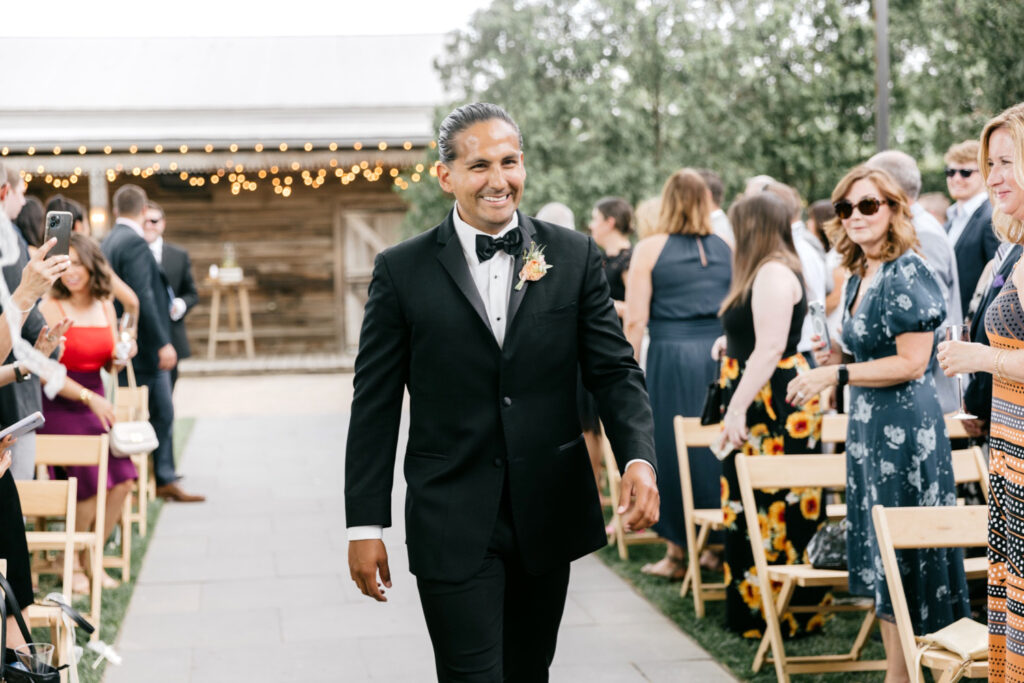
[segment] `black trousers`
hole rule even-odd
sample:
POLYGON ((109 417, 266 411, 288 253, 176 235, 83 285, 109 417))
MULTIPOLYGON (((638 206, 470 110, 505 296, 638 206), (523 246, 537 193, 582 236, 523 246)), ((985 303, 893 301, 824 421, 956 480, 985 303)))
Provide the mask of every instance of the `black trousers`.
POLYGON ((539 576, 527 574, 521 563, 508 499, 507 480, 497 520, 484 561, 477 573, 465 582, 455 583, 417 579, 420 598, 433 647, 439 683, 542 683, 548 681, 548 669, 554 657, 558 630, 564 608, 569 578, 569 565, 539 576))
MULTIPOLYGON (((175 483, 178 479, 176 472, 173 453, 173 429, 174 413, 170 375, 169 371, 161 370, 151 373, 136 370, 137 384, 149 387, 149 400, 150 422, 156 433, 159 443, 157 449, 153 451, 154 474, 158 486, 175 483)), ((125 374, 119 378, 122 386, 128 382, 125 374)))

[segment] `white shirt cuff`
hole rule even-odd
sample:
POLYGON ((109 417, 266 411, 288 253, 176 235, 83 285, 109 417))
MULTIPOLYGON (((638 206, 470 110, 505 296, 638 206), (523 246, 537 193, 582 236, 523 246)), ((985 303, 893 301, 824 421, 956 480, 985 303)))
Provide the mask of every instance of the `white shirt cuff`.
POLYGON ((656 473, 653 466, 649 461, 642 459, 633 459, 628 461, 624 469, 624 472, 627 471, 630 466, 635 463, 639 462, 644 464, 651 468, 652 472, 656 477, 656 473))
POLYGON ((366 526, 356 526, 347 528, 348 541, 367 540, 382 540, 383 536, 383 527, 378 525, 368 525, 366 526))

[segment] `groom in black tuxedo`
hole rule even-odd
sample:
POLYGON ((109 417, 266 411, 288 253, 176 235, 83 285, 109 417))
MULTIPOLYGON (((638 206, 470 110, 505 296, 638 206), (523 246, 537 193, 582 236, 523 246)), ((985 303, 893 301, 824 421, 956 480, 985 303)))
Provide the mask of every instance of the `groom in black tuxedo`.
POLYGON ((351 422, 348 435, 345 490, 351 576, 364 594, 381 601, 391 583, 381 529, 390 525, 391 494, 403 393, 409 390, 411 419, 405 459, 407 547, 433 645, 439 681, 547 681, 566 595, 570 562, 605 545, 604 520, 576 409, 577 368, 598 402, 603 423, 619 462, 625 463, 622 511, 630 528, 644 529, 657 521, 659 499, 655 479, 652 417, 642 375, 616 317, 595 242, 578 233, 530 218, 517 211, 525 179, 520 131, 509 115, 496 105, 477 103, 457 108, 442 122, 438 137, 440 185, 456 197, 456 206, 441 224, 377 256, 356 359, 351 422))

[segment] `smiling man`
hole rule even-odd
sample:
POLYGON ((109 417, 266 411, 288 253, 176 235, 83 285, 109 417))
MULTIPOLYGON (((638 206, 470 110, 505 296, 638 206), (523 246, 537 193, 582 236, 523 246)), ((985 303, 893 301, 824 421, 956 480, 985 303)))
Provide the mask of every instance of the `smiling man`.
POLYGON ((596 244, 582 234, 527 217, 518 211, 526 177, 520 130, 503 108, 479 102, 452 111, 440 125, 438 178, 442 188, 455 197, 455 206, 441 224, 380 254, 375 263, 355 367, 354 396, 347 446, 345 490, 351 576, 364 594, 382 602, 391 582, 382 528, 390 526, 391 494, 404 390, 410 396, 410 426, 403 467, 406 479, 406 538, 411 572, 415 574, 440 681, 547 681, 565 600, 570 562, 606 544, 602 512, 576 409, 577 368, 596 400, 618 462, 625 463, 622 511, 629 526, 642 530, 657 521, 659 499, 655 481, 652 418, 642 375, 616 317, 596 244))
POLYGON ((944 158, 946 165, 945 172, 949 194, 955 203, 947 210, 948 221, 944 227, 955 250, 962 304, 966 311, 985 266, 995 255, 1000 242, 992 227, 992 209, 978 163, 980 144, 977 140, 968 140, 949 147, 944 158))

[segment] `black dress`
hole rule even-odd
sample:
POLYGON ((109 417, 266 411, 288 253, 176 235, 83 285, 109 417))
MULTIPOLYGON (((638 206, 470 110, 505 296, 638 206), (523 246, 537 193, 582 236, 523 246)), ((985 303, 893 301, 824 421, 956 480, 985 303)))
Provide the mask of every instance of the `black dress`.
MULTIPOLYGON (((621 251, 613 257, 606 257, 603 261, 604 271, 610 287, 612 301, 624 301, 625 295, 625 288, 623 276, 629 267, 632 254, 632 247, 621 251)), ((582 430, 589 432, 598 432, 600 428, 600 420, 597 403, 593 396, 584 388, 581 377, 578 381, 577 398, 577 407, 582 430)))
MULTIPOLYGON (((787 385, 798 373, 810 370, 807 360, 796 348, 807 309, 805 292, 793 309, 786 349, 771 378, 761 389, 747 410, 746 421, 749 436, 739 451, 747 455, 766 457, 820 452, 821 412, 817 396, 800 406, 791 406, 785 401, 787 385)), ((754 563, 736 475, 735 456, 730 454, 722 463, 721 501, 726 529, 725 558, 727 626, 746 637, 761 638, 764 628, 759 581, 754 563)), ((825 519, 821 488, 754 491, 768 564, 798 564, 802 562, 807 543, 825 519)), ((723 388, 723 400, 728 403, 740 381, 756 340, 749 294, 746 301, 727 310, 721 318, 728 345, 722 365, 720 383, 723 388)), ((823 616, 788 611, 780 616, 783 638, 820 631, 824 623, 823 616)), ((791 602, 793 606, 819 604, 832 598, 822 588, 796 588, 791 602)), ((773 594, 781 587, 772 585, 773 594)))
POLYGON ((0 479, 0 558, 7 561, 6 578, 11 585, 19 605, 23 609, 34 602, 30 570, 30 559, 20 501, 12 474, 9 470, 0 479))

